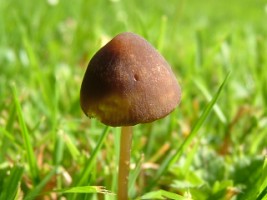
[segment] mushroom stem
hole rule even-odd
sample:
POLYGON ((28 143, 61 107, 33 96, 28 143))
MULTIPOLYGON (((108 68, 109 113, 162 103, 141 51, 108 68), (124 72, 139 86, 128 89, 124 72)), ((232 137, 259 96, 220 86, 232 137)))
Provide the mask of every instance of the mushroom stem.
POLYGON ((130 167, 130 160, 131 150, 132 136, 133 132, 132 130, 132 126, 125 126, 121 129, 120 148, 120 154, 119 165, 118 184, 118 200, 127 200, 128 198, 128 179, 130 167))

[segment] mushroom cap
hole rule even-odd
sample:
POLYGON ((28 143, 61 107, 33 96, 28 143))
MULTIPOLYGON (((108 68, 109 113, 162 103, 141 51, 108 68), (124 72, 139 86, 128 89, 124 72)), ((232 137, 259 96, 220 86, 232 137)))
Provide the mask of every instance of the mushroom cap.
POLYGON ((81 108, 88 117, 94 117, 98 119, 104 124, 112 126, 129 126, 141 123, 148 123, 164 117, 174 110, 180 101, 181 93, 180 87, 169 65, 163 57, 158 53, 154 47, 141 37, 135 34, 128 32, 119 34, 115 37, 97 52, 92 58, 88 66, 81 86, 80 97, 81 108))

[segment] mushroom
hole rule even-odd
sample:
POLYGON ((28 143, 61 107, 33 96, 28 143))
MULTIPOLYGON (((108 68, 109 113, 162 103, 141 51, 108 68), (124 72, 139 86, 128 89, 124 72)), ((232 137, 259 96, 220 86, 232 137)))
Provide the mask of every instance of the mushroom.
POLYGON ((92 58, 85 73, 81 87, 80 96, 80 102, 83 112, 89 117, 95 117, 103 123, 110 126, 117 127, 122 127, 121 131, 118 188, 118 199, 123 200, 128 199, 128 179, 132 138, 132 126, 142 123, 148 123, 164 117, 174 110, 180 101, 181 93, 180 87, 171 68, 167 62, 156 50, 156 49, 143 38, 136 34, 128 32, 124 32, 116 36, 96 53, 92 58))

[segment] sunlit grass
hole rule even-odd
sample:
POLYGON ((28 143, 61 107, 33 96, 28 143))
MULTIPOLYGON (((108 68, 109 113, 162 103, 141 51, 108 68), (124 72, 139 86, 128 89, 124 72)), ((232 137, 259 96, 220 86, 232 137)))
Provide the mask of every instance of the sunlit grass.
POLYGON ((0 200, 13 199, 32 199, 45 196, 55 199, 62 197, 69 199, 116 199, 117 183, 117 170, 119 151, 119 128, 107 128, 96 120, 87 118, 80 109, 79 100, 80 85, 87 65, 91 57, 98 49, 119 32, 131 31, 143 36, 161 52, 173 68, 182 87, 182 101, 178 108, 169 116, 153 123, 135 126, 132 150, 129 186, 131 199, 149 198, 198 199, 246 199, 257 200, 266 199, 267 187, 266 155, 267 147, 267 66, 266 61, 267 49, 266 2, 262 0, 207 1, 140 1, 110 1, 106 0, 94 1, 79 0, 74 3, 66 1, 43 1, 33 2, 29 0, 22 1, 12 0, 8 1, 0 0, 0 200), (231 74, 218 96, 218 90, 230 70, 231 74))

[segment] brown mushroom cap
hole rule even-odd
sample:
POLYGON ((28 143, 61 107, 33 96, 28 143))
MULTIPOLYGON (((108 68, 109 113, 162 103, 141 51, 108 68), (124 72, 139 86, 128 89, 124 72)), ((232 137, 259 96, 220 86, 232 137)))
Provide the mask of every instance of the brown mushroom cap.
POLYGON ((176 79, 169 65, 163 57, 143 38, 133 33, 126 32, 120 34, 115 37, 97 52, 90 61, 83 79, 80 94, 81 107, 86 115, 90 117, 95 117, 105 124, 112 126, 128 126, 140 123, 147 123, 164 117, 174 110, 180 101, 181 91, 176 79))

